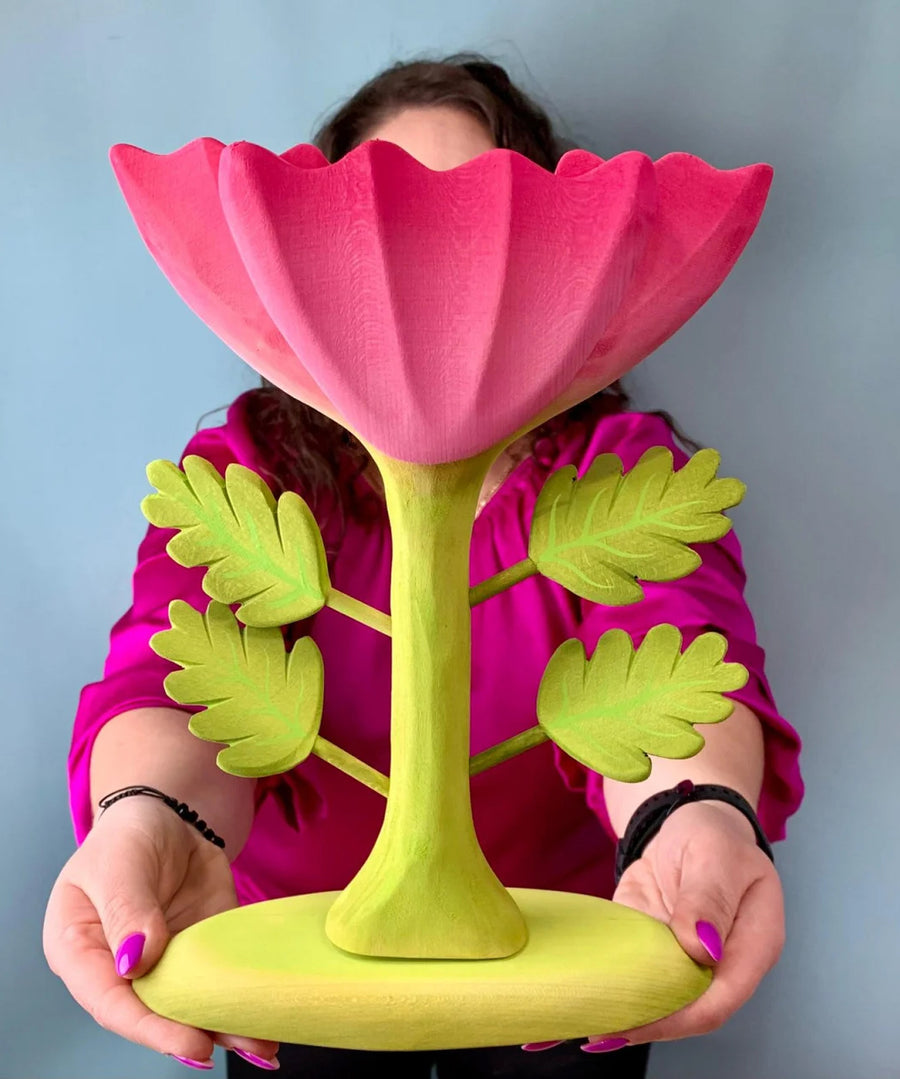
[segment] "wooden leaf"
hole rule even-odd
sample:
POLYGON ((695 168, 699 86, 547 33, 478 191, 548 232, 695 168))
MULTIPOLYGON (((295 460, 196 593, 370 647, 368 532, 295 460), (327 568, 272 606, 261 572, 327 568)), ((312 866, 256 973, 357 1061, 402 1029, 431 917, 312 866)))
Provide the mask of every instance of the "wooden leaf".
POLYGON ((276 502, 266 483, 251 470, 237 464, 228 464, 224 479, 209 461, 191 454, 183 460, 183 470, 167 460, 152 461, 146 475, 159 493, 146 496, 141 505, 146 518, 159 527, 180 529, 167 545, 168 554, 182 566, 209 566, 202 585, 209 597, 225 605, 240 604, 237 614, 245 624, 258 627, 277 627, 307 618, 323 607, 330 589, 326 557, 319 529, 307 504, 294 492, 284 492, 276 502))
POLYGON ((322 656, 311 637, 300 638, 288 654, 280 630, 273 628, 241 627, 228 607, 212 601, 204 615, 178 599, 169 606, 171 629, 154 634, 150 642, 155 652, 184 668, 169 674, 164 682, 168 695, 179 703, 205 706, 205 711, 192 716, 189 729, 201 739, 228 744, 217 756, 218 766, 231 775, 258 777, 286 772, 308 756, 317 737, 322 711, 324 681, 322 656))
POLYGON ((681 578, 698 567, 702 559, 687 544, 717 540, 728 532, 732 524, 720 511, 740 502, 746 487, 736 479, 715 478, 720 456, 712 449, 699 450, 679 471, 674 471, 672 453, 663 446, 647 450, 635 466, 623 476, 621 459, 611 453, 598 456, 580 480, 573 465, 558 469, 546 482, 536 502, 529 545, 529 556, 541 573, 585 599, 609 605, 626 605, 640 600, 644 594, 638 580, 659 581, 681 578))
POLYGON ((705 743, 692 724, 720 722, 731 714, 734 703, 721 694, 741 688, 747 682, 747 670, 740 664, 723 662, 728 642, 714 631, 700 635, 681 653, 682 635, 675 626, 664 624, 652 628, 636 651, 628 634, 616 628, 601 636, 591 660, 586 659, 583 644, 574 638, 563 643, 552 656, 543 675, 538 696, 538 723, 563 751, 594 771, 616 780, 632 782, 645 780, 652 770, 648 754, 679 760, 695 755, 705 743))

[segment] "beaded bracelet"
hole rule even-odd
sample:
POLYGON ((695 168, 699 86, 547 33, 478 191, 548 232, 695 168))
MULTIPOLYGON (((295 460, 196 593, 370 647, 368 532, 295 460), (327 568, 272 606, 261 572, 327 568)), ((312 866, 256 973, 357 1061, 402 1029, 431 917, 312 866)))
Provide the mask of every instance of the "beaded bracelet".
POLYGON ((119 789, 104 796, 99 802, 101 813, 114 803, 124 798, 139 795, 147 795, 161 800, 172 809, 187 823, 194 827, 208 840, 220 848, 224 848, 225 844, 223 839, 207 826, 207 822, 199 817, 197 812, 190 809, 186 803, 181 802, 157 789, 149 786, 137 785, 119 789))

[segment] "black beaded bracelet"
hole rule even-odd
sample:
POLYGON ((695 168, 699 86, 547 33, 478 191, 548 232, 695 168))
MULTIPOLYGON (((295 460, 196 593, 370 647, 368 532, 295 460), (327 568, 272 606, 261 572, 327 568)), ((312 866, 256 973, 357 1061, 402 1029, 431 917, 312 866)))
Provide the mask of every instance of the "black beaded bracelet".
POLYGON ((223 839, 207 826, 207 822, 199 817, 198 813, 188 807, 186 803, 181 802, 157 789, 149 786, 138 785, 119 789, 101 798, 99 802, 101 813, 114 803, 124 798, 139 795, 145 795, 161 800, 172 809, 187 823, 194 827, 208 840, 220 848, 224 848, 225 844, 223 839))
POLYGON ((659 792, 647 799, 634 811, 623 836, 617 845, 614 882, 618 884, 626 869, 639 858, 650 841, 658 832, 667 818, 677 809, 688 803, 709 800, 718 800, 735 807, 747 818, 754 830, 758 846, 774 863, 774 853, 752 807, 740 793, 730 787, 713 784, 694 785, 691 780, 684 780, 673 788, 659 792))

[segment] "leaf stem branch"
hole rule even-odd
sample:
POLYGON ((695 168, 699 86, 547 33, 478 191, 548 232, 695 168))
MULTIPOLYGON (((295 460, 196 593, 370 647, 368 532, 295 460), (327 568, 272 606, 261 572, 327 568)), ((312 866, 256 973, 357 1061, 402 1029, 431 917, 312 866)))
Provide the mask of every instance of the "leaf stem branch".
POLYGON ((471 776, 478 774, 550 739, 541 727, 537 725, 512 737, 471 758, 469 770, 471 776))
POLYGON ((373 768, 346 751, 319 735, 313 746, 312 753, 383 796, 387 797, 389 786, 389 780, 387 776, 373 768))
POLYGON ((335 588, 331 588, 325 605, 387 636, 391 636, 391 616, 335 588))
POLYGON ((538 573, 538 568, 531 558, 526 558, 490 577, 470 589, 469 594, 470 607, 474 607, 483 601, 503 592, 519 582, 538 573))

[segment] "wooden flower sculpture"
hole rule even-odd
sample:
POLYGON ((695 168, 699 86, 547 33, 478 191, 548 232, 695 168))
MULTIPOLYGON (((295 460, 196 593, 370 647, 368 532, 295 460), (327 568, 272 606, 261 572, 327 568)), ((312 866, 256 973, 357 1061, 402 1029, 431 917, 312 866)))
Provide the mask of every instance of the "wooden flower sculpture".
POLYGON ((278 901, 221 915, 178 936, 157 969, 136 988, 154 1008, 209 1028, 300 1041, 371 1048, 497 1044, 634 1026, 672 1011, 702 992, 709 975, 685 957, 666 928, 637 913, 590 897, 508 891, 499 883, 475 840, 469 800, 469 776, 549 738, 586 765, 618 780, 640 780, 650 772, 649 755, 688 757, 704 744, 692 724, 723 720, 747 674, 724 660, 725 641, 705 633, 683 652, 676 628, 657 626, 637 650, 621 631, 604 635, 590 660, 576 641, 561 645, 541 681, 534 728, 469 760, 470 607, 538 572, 596 603, 623 604, 641 598, 640 582, 683 577, 700 563, 689 544, 717 539, 731 527, 721 512, 741 500, 741 483, 716 477, 717 454, 703 450, 677 473, 666 450, 651 451, 625 476, 617 458, 600 456, 581 479, 570 466, 549 477, 536 506, 527 560, 469 590, 469 544, 479 491, 494 459, 522 433, 610 384, 673 334, 716 291, 758 223, 772 176, 767 164, 723 172, 686 153, 653 160, 633 151, 606 161, 582 150, 567 153, 552 174, 511 150, 493 150, 448 172, 432 172, 391 142, 367 141, 333 166, 307 144, 277 155, 253 144, 200 139, 168 156, 115 146, 112 163, 143 238, 166 275, 192 309, 257 372, 351 430, 371 452, 383 477, 394 543, 390 616, 332 589, 317 524, 299 495, 274 496, 258 476, 233 464, 222 477, 202 459, 152 463, 145 512, 156 525, 177 529, 168 552, 184 565, 206 565, 207 612, 173 603, 170 630, 154 637, 154 647, 181 667, 166 682, 174 700, 208 706, 190 721, 197 736, 224 744, 219 766, 238 775, 259 776, 288 770, 314 752, 388 796, 384 825, 370 856, 343 894, 278 901), (286 654, 279 626, 308 617, 328 604, 392 638, 391 773, 385 777, 320 737, 322 658, 310 637, 286 654), (221 992, 176 989, 178 961, 198 948, 221 992), (337 1018, 334 984, 350 985, 360 1015, 353 1031, 337 1018), (283 922, 294 917, 302 943, 285 954, 283 922), (221 974, 229 962, 241 968, 235 985, 221 974))

